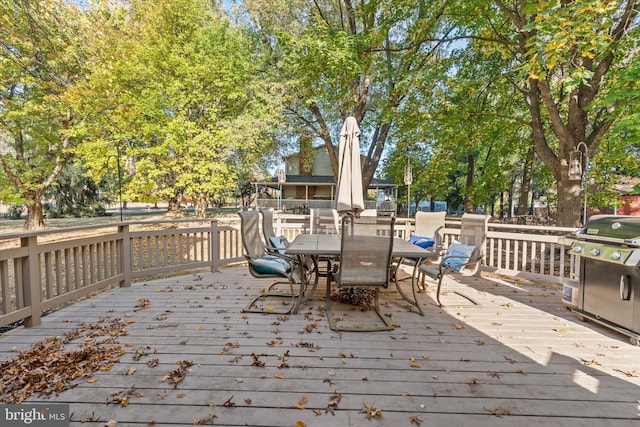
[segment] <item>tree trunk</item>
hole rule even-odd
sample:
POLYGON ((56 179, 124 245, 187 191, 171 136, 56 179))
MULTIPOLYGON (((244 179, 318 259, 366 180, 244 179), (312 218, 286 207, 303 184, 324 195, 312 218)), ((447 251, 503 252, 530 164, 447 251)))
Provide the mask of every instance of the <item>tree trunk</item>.
POLYGON ((518 204, 518 208, 517 215, 526 215, 527 211, 529 196, 531 188, 531 172, 535 150, 533 143, 528 152, 523 169, 523 174, 521 190, 518 204))
MULTIPOLYGON (((304 176, 308 177, 312 176, 312 170, 315 154, 312 144, 312 139, 310 136, 304 135, 299 138, 299 157, 298 161, 299 171, 299 176, 304 176)), ((305 186, 296 186, 296 193, 295 197, 298 199, 304 199, 308 196, 311 200, 313 198, 315 191, 314 187, 309 188, 309 194, 307 195, 305 186)))
POLYGON ((475 167, 475 160, 473 154, 468 154, 467 174, 466 179, 466 183, 465 187, 467 191, 464 198, 465 212, 468 213, 474 213, 474 207, 472 203, 472 199, 469 193, 469 190, 473 184, 474 171, 475 167))
POLYGON ((43 209, 42 205, 40 201, 40 197, 36 197, 32 198, 28 198, 27 202, 27 206, 28 210, 27 219, 24 225, 24 230, 35 230, 42 229, 46 227, 43 219, 43 209))
POLYGON ((180 206, 179 203, 178 195, 173 195, 168 201, 168 207, 167 211, 170 212, 175 212, 179 211, 180 206))
POLYGON ((200 193, 197 198, 195 204, 196 216, 197 218, 202 219, 206 218, 207 199, 204 194, 200 193))
POLYGON ((569 180, 568 177, 562 177, 557 182, 557 194, 565 196, 559 197, 557 203, 558 209, 556 217, 556 225, 560 227, 580 227, 583 207, 582 201, 581 180, 569 180))

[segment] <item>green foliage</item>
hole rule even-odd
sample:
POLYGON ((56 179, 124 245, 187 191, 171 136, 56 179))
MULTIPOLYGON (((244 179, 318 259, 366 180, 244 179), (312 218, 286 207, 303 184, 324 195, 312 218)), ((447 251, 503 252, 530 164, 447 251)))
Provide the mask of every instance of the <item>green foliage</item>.
POLYGON ((0 5, 0 111, 0 137, 8 149, 0 158, 0 179, 4 185, 0 189, 0 198, 6 202, 27 203, 29 212, 27 228, 43 226, 40 211, 41 197, 62 170, 69 158, 69 149, 79 142, 83 136, 82 130, 76 127, 81 111, 74 109, 69 100, 78 84, 83 80, 86 70, 86 53, 84 49, 87 39, 86 23, 76 6, 61 0, 1 0, 0 5))
POLYGON ((96 64, 87 87, 86 98, 92 98, 91 116, 87 123, 93 138, 75 152, 84 159, 91 175, 96 179, 107 173, 114 158, 120 158, 120 166, 127 178, 124 187, 125 199, 169 199, 185 194, 192 199, 213 199, 220 196, 236 182, 238 170, 242 168, 254 169, 259 167, 263 155, 272 145, 270 133, 280 111, 276 87, 263 72, 251 39, 245 35, 240 27, 233 27, 226 17, 208 1, 184 1, 154 0, 150 1, 133 1, 114 10, 95 9, 96 21, 104 38, 95 43, 96 64))
POLYGON ((81 165, 77 164, 71 164, 56 178, 56 183, 49 188, 44 197, 48 201, 45 204, 45 213, 48 218, 103 216, 105 215, 105 209, 101 206, 107 201, 100 196, 97 185, 90 179, 83 175, 81 165))

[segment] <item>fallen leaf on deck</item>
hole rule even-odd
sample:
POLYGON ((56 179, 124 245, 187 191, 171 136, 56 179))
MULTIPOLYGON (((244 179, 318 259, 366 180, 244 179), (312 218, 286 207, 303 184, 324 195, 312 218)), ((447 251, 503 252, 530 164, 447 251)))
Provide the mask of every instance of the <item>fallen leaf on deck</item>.
POLYGON ((145 298, 137 298, 137 304, 134 308, 134 312, 137 311, 148 308, 150 304, 150 300, 145 298))
POLYGON ((298 402, 295 406, 295 408, 301 410, 305 409, 304 404, 305 406, 308 402, 308 398, 306 397, 301 397, 298 402))
POLYGON ((213 413, 199 419, 195 419, 193 422, 194 426, 195 425, 213 424, 213 421, 217 416, 213 413))
POLYGON ((493 415, 499 417, 511 415, 510 411, 508 409, 504 408, 489 409, 485 407, 482 407, 491 415, 493 415))
POLYGON ((410 418, 411 424, 415 424, 419 426, 421 425, 422 421, 419 417, 420 416, 415 415, 414 416, 410 416, 410 418))
POLYGON ((372 418, 377 417, 382 417, 382 411, 378 408, 373 407, 365 403, 363 403, 363 407, 360 412, 360 413, 364 413, 366 418, 369 420, 372 418))

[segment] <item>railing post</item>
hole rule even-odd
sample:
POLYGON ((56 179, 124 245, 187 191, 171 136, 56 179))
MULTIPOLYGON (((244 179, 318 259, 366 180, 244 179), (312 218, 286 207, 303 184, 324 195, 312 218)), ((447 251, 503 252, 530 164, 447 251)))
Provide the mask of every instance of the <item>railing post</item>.
POLYGON ((209 236, 209 243, 211 262, 211 272, 219 272, 221 263, 220 256, 220 236, 219 234, 220 230, 218 226, 218 219, 212 219, 210 224, 211 224, 209 236))
POLYGON ((26 261, 22 263, 23 290, 25 307, 30 307, 31 316, 25 318, 24 327, 32 327, 41 324, 41 300, 42 298, 39 262, 37 243, 37 236, 30 236, 21 239, 21 247, 27 247, 27 257, 26 261))
POLYGON ((123 275, 122 279, 119 284, 120 287, 127 287, 131 286, 131 280, 132 256, 130 235, 129 224, 123 224, 118 226, 118 230, 120 237, 120 249, 119 253, 120 257, 119 262, 119 273, 123 275))
POLYGON ((406 223, 405 221, 405 235, 403 236, 405 240, 408 240, 410 238, 412 229, 412 223, 410 219, 407 219, 406 223))

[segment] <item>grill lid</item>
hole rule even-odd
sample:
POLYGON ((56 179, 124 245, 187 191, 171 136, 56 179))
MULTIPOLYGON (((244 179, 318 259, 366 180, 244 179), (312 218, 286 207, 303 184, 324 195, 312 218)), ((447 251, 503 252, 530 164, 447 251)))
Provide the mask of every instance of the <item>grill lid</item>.
POLYGON ((636 246, 640 245, 640 216, 600 215, 591 216, 586 225, 576 233, 576 237, 592 240, 601 240, 612 241, 616 240, 622 243, 636 246))

